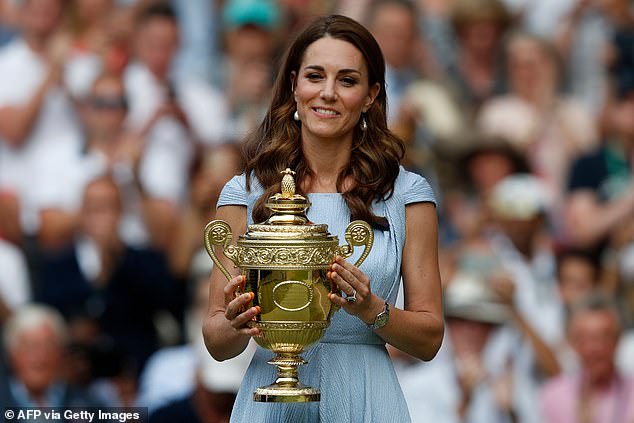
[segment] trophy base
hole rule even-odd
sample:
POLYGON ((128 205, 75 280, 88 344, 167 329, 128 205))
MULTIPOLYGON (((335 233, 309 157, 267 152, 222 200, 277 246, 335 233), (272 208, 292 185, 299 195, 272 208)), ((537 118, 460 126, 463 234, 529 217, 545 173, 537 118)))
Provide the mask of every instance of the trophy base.
POLYGON ((293 386, 283 385, 276 383, 271 385, 258 388, 256 390, 253 394, 253 400, 257 402, 297 403, 320 401, 320 393, 319 389, 306 386, 300 384, 293 386))

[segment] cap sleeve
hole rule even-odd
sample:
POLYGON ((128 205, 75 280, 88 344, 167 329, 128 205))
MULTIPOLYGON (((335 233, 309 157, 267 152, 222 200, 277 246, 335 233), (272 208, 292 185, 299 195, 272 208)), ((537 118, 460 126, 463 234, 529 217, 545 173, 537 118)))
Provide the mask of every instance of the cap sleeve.
POLYGON ((395 194, 402 197, 404 204, 408 204, 420 202, 430 202, 437 206, 436 198, 432 188, 425 178, 420 175, 401 168, 401 171, 395 185, 395 194))
POLYGON ((246 179, 244 174, 235 176, 226 183, 220 195, 217 203, 217 207, 229 205, 247 206, 247 202, 246 179))

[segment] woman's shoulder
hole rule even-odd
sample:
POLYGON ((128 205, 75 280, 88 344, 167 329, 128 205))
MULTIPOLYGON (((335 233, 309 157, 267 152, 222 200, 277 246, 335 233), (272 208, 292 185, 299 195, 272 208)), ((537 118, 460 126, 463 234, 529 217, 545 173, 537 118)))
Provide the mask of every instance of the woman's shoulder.
POLYGON ((246 177, 244 173, 231 178, 224 186, 222 190, 217 203, 217 207, 228 205, 247 205, 247 200, 246 177))
POLYGON ((252 174, 249 182, 249 187, 247 187, 246 174, 242 173, 231 178, 224 186, 217 203, 217 207, 228 205, 233 205, 248 206, 249 198, 254 195, 257 197, 263 192, 262 187, 258 179, 252 174))
POLYGON ((404 204, 407 204, 419 202, 430 202, 436 205, 436 200, 434 192, 431 186, 425 178, 419 174, 408 170, 401 166, 399 174, 395 182, 393 196, 403 200, 404 204))

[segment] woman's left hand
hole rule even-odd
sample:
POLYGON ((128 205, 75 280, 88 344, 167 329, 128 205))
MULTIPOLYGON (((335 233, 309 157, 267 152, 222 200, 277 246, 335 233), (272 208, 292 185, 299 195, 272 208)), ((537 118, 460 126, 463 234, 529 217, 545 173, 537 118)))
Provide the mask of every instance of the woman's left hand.
POLYGON ((341 257, 337 256, 332 264, 328 273, 328 277, 333 281, 346 296, 332 292, 328 294, 331 302, 340 306, 348 313, 356 316, 366 323, 369 324, 373 323, 376 316, 382 309, 385 302, 371 292, 370 281, 369 277, 358 268, 341 257))

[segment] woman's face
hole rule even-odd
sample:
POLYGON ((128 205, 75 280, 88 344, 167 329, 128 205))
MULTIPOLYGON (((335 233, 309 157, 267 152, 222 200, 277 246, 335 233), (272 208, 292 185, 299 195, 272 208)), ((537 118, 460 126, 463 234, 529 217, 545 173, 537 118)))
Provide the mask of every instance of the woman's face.
POLYGON ((510 43, 508 54, 508 65, 510 82, 513 90, 520 95, 528 95, 543 91, 545 89, 554 90, 556 86, 557 74, 557 69, 556 65, 540 45, 535 41, 529 38, 517 38, 510 43))
POLYGON ((329 37, 325 37, 313 42, 306 50, 297 74, 293 73, 291 77, 294 85, 294 97, 301 122, 303 141, 322 139, 352 141, 353 130, 358 123, 362 113, 368 110, 379 91, 379 84, 369 87, 367 66, 360 51, 350 43, 329 37))

